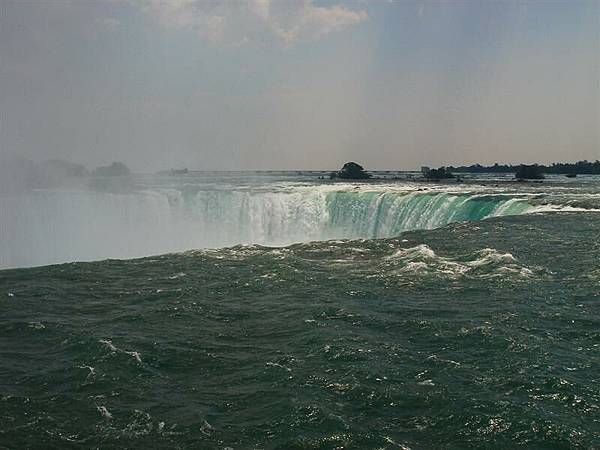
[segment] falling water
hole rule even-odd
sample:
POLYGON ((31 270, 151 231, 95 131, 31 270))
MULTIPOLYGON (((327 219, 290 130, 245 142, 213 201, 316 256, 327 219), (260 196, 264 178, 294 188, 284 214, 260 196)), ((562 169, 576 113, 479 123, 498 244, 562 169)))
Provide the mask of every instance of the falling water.
POLYGON ((528 211, 532 207, 522 199, 506 196, 439 192, 429 193, 422 192, 337 190, 324 189, 320 185, 282 189, 203 189, 189 192, 184 189, 154 189, 125 193, 115 193, 91 191, 35 191, 15 196, 0 196, 0 235, 0 267, 30 266, 69 261, 134 257, 199 248, 211 248, 250 243, 278 246, 298 242, 345 238, 378 238, 395 236, 406 230, 438 228, 452 222, 480 220, 492 216, 518 214, 528 211))

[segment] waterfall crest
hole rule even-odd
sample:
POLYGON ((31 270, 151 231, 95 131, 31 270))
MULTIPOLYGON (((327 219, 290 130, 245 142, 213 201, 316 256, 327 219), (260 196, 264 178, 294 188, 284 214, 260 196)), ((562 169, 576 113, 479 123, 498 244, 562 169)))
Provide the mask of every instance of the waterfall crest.
POLYGON ((376 238, 391 237, 408 230, 437 228, 452 222, 480 220, 488 217, 524 213, 533 207, 522 199, 508 196, 433 192, 331 190, 307 186, 294 189, 206 189, 189 192, 178 189, 147 190, 120 194, 90 191, 36 191, 16 196, 0 196, 0 267, 19 267, 71 261, 113 258, 129 258, 199 248, 211 248, 250 243, 277 246, 306 241, 347 238, 376 238))

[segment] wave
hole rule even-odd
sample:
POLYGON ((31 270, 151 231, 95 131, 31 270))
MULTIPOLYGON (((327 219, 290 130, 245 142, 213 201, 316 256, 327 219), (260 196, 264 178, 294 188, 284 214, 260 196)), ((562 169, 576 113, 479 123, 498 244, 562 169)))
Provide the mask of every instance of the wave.
POLYGON ((252 243, 275 246, 319 240, 392 237, 409 230, 438 228, 453 222, 482 220, 490 217, 520 214, 536 211, 536 207, 529 203, 526 196, 433 191, 369 190, 335 186, 313 185, 271 188, 206 189, 162 188, 126 193, 115 193, 91 191, 38 191, 16 196, 0 196, 0 267, 21 267, 70 261, 115 258, 130 258, 197 248, 213 248, 252 243))
POLYGON ((379 278, 391 282, 402 280, 410 283, 423 280, 472 278, 489 280, 510 278, 514 281, 528 281, 547 274, 547 270, 540 266, 526 267, 513 254, 488 247, 465 252, 453 251, 444 255, 437 253, 431 246, 424 244, 410 245, 407 239, 386 239, 382 240, 341 241, 326 241, 298 244, 283 248, 248 245, 240 245, 228 248, 195 250, 176 255, 163 255, 164 261, 176 261, 179 256, 193 258, 197 264, 208 265, 220 265, 222 260, 241 262, 241 267, 259 260, 263 263, 259 266, 270 270, 258 269, 254 282, 258 286, 268 283, 280 281, 282 274, 277 268, 288 264, 341 270, 348 275, 352 274, 364 278, 379 278))
POLYGON ((440 256, 433 251, 429 246, 423 244, 413 247, 399 250, 394 254, 386 258, 386 273, 425 275, 429 274, 454 277, 467 277, 488 278, 503 277, 509 275, 515 275, 522 278, 530 278, 535 273, 530 268, 520 265, 514 256, 509 253, 502 253, 492 248, 485 248, 468 255, 460 259, 440 256))

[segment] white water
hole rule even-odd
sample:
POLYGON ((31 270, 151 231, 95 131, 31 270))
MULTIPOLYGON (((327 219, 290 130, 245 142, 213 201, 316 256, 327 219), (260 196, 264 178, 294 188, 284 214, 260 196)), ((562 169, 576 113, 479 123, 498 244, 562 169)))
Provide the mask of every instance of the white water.
POLYGON ((226 187, 219 189, 205 186, 200 189, 172 188, 158 188, 120 194, 88 190, 70 191, 35 191, 9 196, 0 196, 0 267, 22 267, 74 261, 135 257, 200 248, 212 248, 248 243, 278 246, 292 243, 337 238, 373 238, 394 236, 406 230, 436 228, 455 221, 478 220, 493 216, 523 213, 532 208, 522 200, 510 196, 393 190, 383 187, 357 189, 350 185, 292 185, 226 187))

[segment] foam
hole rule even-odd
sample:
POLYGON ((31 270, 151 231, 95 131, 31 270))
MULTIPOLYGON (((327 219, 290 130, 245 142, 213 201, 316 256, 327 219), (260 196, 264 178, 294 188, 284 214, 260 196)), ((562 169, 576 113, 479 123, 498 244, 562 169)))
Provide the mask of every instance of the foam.
POLYGON ((384 265, 385 271, 391 270, 398 275, 415 274, 419 275, 428 274, 455 277, 460 277, 464 276, 485 278, 514 275, 523 278, 531 278, 535 273, 529 268, 522 266, 512 254, 500 252, 492 248, 484 248, 461 258, 444 257, 437 254, 429 246, 422 244, 416 246, 398 250, 385 258, 386 263, 384 265))

